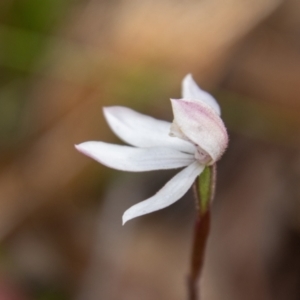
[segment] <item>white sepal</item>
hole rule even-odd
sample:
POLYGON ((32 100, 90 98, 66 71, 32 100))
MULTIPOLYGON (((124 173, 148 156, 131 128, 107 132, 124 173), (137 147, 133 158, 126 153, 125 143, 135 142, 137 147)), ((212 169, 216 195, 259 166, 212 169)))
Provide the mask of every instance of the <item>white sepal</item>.
POLYGON ((195 148, 192 144, 175 137, 170 137, 169 135, 171 123, 142 114, 128 108, 119 106, 113 106, 103 108, 106 120, 116 135, 124 141, 131 145, 144 148, 147 147, 166 147, 190 153, 195 153, 195 148))
POLYGON ((192 185, 198 175, 204 170, 204 166, 199 164, 198 162, 195 162, 190 165, 178 173, 169 181, 165 184, 163 188, 158 191, 155 195, 129 208, 123 215, 123 225, 129 220, 138 217, 164 208, 172 204, 181 198, 188 190, 192 185))
POLYGON ((189 75, 186 75, 182 82, 182 98, 189 101, 196 102, 196 103, 203 102, 207 104, 220 116, 221 114, 221 110, 219 105, 215 98, 207 92, 201 89, 194 80, 191 74, 187 74, 189 75))
POLYGON ((75 146, 77 150, 103 164, 112 168, 125 171, 137 172, 157 170, 178 168, 187 166, 194 161, 193 155, 181 152, 174 149, 160 147, 150 148, 136 148, 128 146, 115 145, 103 142, 89 141, 75 146))

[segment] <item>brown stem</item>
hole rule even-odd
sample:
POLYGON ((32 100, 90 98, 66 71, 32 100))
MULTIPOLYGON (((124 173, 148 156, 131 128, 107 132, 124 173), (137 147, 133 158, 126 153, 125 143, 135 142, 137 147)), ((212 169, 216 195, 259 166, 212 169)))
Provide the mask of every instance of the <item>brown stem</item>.
POLYGON ((193 248, 192 253, 189 280, 189 300, 196 300, 200 299, 198 293, 198 284, 203 264, 204 259, 204 255, 206 243, 209 234, 210 224, 210 212, 209 210, 201 217, 198 215, 195 223, 194 234, 193 248))
POLYGON ((200 300, 200 296, 198 287, 199 279, 201 274, 204 258, 206 244, 209 233, 210 227, 210 205, 214 196, 215 189, 216 175, 216 167, 215 165, 210 168, 210 185, 209 194, 207 199, 208 203, 205 207, 201 207, 201 198, 199 186, 199 181, 201 185, 201 180, 196 181, 194 185, 194 192, 196 200, 196 207, 197 213, 194 230, 193 244, 191 257, 190 268, 190 274, 188 280, 188 292, 189 300, 200 300))

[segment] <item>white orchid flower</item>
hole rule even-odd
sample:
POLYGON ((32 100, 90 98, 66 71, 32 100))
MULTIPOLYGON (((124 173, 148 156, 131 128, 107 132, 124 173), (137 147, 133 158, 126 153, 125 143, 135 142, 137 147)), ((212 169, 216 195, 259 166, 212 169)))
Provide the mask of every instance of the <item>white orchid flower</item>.
POLYGON ((104 107, 104 115, 109 125, 116 135, 131 146, 116 145, 97 141, 90 141, 74 146, 82 153, 109 167, 119 170, 137 172, 180 168, 185 167, 168 182, 153 196, 129 208, 123 215, 123 225, 129 220, 164 208, 179 200, 189 189, 195 180, 199 176, 206 166, 214 164, 220 158, 227 147, 228 137, 224 124, 220 117, 220 108, 216 100, 209 94, 198 87, 191 75, 187 75, 182 82, 182 99, 171 99, 174 118, 173 124, 162 120, 158 120, 149 116, 138 113, 128 108, 119 106, 104 107))

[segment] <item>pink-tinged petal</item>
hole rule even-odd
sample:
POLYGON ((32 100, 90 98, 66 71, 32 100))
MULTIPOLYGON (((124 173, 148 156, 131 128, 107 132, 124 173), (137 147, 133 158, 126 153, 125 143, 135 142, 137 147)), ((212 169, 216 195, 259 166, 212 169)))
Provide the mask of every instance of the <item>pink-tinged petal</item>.
POLYGON ((205 103, 196 103, 180 99, 177 100, 171 99, 172 106, 176 127, 185 137, 196 145, 199 155, 198 157, 203 157, 205 161, 201 161, 204 163, 212 164, 220 158, 226 149, 228 142, 228 137, 226 129, 222 120, 210 106, 205 103), (207 154, 211 159, 207 161, 207 154))
POLYGON ((194 80, 191 74, 187 74, 189 75, 186 75, 182 82, 182 95, 183 99, 197 103, 202 102, 206 103, 207 104, 220 116, 221 114, 221 110, 219 105, 217 101, 207 92, 201 89, 194 80))
POLYGON ((199 164, 198 162, 194 162, 174 176, 166 185, 153 196, 137 204, 126 210, 123 216, 123 225, 129 220, 138 217, 164 208, 174 203, 182 197, 186 193, 193 183, 198 175, 204 170, 204 166, 199 164))
POLYGON ((158 120, 149 116, 141 114, 129 108, 118 106, 104 107, 104 114, 107 121, 114 133, 124 141, 131 145, 144 148, 147 147, 164 147, 176 149, 188 153, 194 153, 195 149, 194 145, 186 141, 184 141, 176 137, 169 136, 171 123, 162 120, 158 120))
POLYGON ((94 159, 102 164, 112 168, 124 171, 140 172, 147 171, 185 167, 195 160, 193 155, 181 152, 173 149, 160 147, 146 148, 136 148, 128 146, 115 145, 102 142, 89 141, 75 146, 78 151, 94 159))

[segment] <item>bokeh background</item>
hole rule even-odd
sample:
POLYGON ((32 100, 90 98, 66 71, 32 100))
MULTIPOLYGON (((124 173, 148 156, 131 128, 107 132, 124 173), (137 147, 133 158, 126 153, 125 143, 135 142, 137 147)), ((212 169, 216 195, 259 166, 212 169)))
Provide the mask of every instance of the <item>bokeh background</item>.
POLYGON ((230 144, 227 152, 218 164, 218 181, 216 197, 212 210, 212 228, 208 243, 201 286, 202 298, 206 300, 300 299, 300 2, 296 0, 18 0, 0 0, 0 300, 52 299, 105 300, 186 300, 186 282, 195 213, 191 193, 169 208, 132 221, 121 227, 121 216, 125 209, 155 193, 175 173, 170 171, 133 174, 110 170, 75 151, 74 144, 89 140, 100 140, 121 143, 108 128, 102 113, 102 106, 123 105, 158 118, 172 120, 169 98, 180 97, 180 82, 184 75, 191 72, 202 87, 213 93, 220 103, 223 117, 230 133, 230 144))

